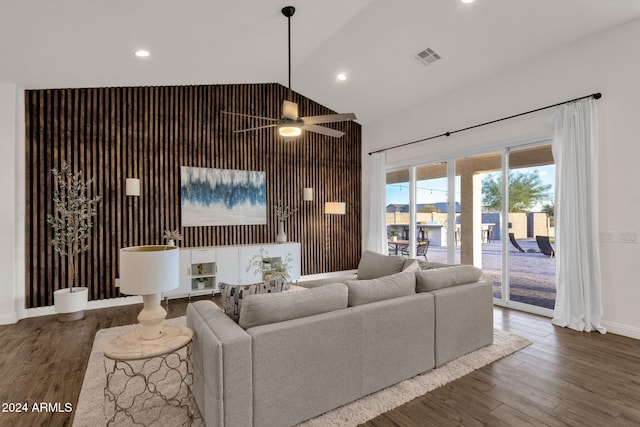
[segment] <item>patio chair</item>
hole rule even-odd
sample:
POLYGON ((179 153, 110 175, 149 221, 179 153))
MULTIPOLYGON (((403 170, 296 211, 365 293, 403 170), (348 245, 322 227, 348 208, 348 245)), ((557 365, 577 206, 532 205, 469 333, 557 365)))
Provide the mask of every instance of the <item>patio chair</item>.
POLYGON ((536 241, 541 252, 545 255, 551 257, 555 257, 555 251, 550 242, 550 240, 548 236, 536 236, 536 241))
POLYGON ((509 233, 509 239, 512 244, 519 252, 524 253, 536 253, 540 252, 533 249, 530 249, 526 250, 521 247, 515 238, 514 233, 509 233))
MULTIPOLYGON (((424 260, 427 261, 427 253, 429 245, 429 240, 425 240, 423 241, 417 242, 416 249, 416 257, 422 256, 426 259, 424 260)), ((408 256, 409 254, 409 250, 407 245, 406 247, 402 248, 402 254, 408 256)))

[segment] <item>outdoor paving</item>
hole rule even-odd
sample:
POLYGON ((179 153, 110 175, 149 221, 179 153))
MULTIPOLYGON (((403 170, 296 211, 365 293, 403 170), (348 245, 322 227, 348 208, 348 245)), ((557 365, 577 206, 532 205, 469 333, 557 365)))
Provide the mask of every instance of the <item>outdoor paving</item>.
MULTIPOLYGON (((548 257, 541 253, 522 253, 518 251, 509 242, 508 246, 510 265, 510 295, 512 301, 520 302, 550 309, 554 308, 556 292, 555 271, 555 258, 548 257)), ((502 257, 501 253, 502 249, 500 241, 493 241, 482 245, 483 274, 482 279, 493 282, 494 288, 494 297, 500 298, 502 281, 501 270, 502 257)), ((427 257, 429 261, 446 262, 446 247, 429 247, 427 257)), ((535 240, 524 240, 517 240, 524 250, 539 250, 535 240)), ((456 259, 459 260, 459 247, 456 247, 456 259)))

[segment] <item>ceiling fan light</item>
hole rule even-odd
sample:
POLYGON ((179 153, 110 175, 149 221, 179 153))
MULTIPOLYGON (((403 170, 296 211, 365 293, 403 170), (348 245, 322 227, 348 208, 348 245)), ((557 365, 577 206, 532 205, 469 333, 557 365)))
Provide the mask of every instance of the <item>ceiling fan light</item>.
POLYGON ((298 126, 286 124, 287 125, 283 125, 279 126, 278 130, 280 135, 284 137, 293 137, 300 136, 302 132, 302 129, 298 126))

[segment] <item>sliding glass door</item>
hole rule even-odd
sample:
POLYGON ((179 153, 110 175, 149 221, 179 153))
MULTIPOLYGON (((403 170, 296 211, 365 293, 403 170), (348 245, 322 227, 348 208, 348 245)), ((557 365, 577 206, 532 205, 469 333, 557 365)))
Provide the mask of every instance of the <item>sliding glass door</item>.
POLYGON ((386 234, 388 242, 388 253, 391 255, 399 255, 408 254, 409 244, 410 215, 411 197, 410 170, 407 168, 387 172, 386 199, 387 203, 386 210, 386 234))
POLYGON ((502 199, 502 190, 500 185, 495 186, 491 184, 498 182, 503 170, 503 152, 494 152, 485 154, 461 158, 456 160, 456 175, 459 179, 461 200, 459 222, 460 262, 477 266, 483 270, 483 279, 493 283, 494 298, 501 299, 503 295, 503 247, 501 239, 501 231, 503 224, 500 203, 502 199))
POLYGON ((422 258, 438 262, 475 265, 483 270, 483 279, 492 282, 495 303, 551 316, 555 301, 555 259, 549 255, 554 243, 553 212, 553 190, 555 171, 550 145, 537 145, 508 147, 498 151, 436 162, 412 165, 387 171, 387 234, 389 241, 389 253, 422 258))
POLYGON ((509 282, 508 302, 529 305, 542 309, 553 310, 555 303, 556 288, 555 271, 555 258, 549 254, 545 254, 547 245, 553 248, 555 237, 553 222, 553 211, 555 168, 550 145, 510 150, 509 152, 508 187, 509 191, 508 206, 509 230, 509 282))

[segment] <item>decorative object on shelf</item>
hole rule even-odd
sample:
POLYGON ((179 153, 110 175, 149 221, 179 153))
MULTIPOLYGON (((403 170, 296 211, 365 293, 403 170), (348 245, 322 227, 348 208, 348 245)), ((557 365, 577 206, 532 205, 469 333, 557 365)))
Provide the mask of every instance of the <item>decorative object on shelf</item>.
POLYGON ((284 227, 285 222, 283 221, 278 221, 278 232, 276 237, 276 241, 279 243, 284 243, 288 240, 287 239, 286 233, 284 227))
POLYGON ((90 199, 87 194, 88 188, 93 181, 93 177, 85 181, 82 176, 82 171, 73 173, 69 164, 63 162, 60 170, 53 168, 51 172, 54 178, 54 214, 47 215, 47 222, 51 227, 54 235, 50 243, 58 254, 62 257, 67 257, 69 275, 68 288, 54 291, 54 303, 59 320, 64 321, 77 320, 83 318, 88 298, 88 287, 75 287, 79 254, 89 250, 89 243, 93 226, 92 217, 96 215, 96 205, 100 199, 99 194, 90 199))
POLYGON ((175 229, 176 230, 165 230, 164 235, 164 239, 168 241, 167 244, 170 246, 176 246, 176 241, 182 240, 182 236, 179 230, 175 229))
POLYGON ((292 209, 287 206, 284 206, 282 200, 278 200, 277 204, 273 207, 275 212, 276 217, 278 221, 278 233, 275 240, 279 243, 283 243, 287 241, 287 237, 284 229, 284 225, 286 221, 291 215, 297 211, 297 208, 292 209))
POLYGON ((271 257, 268 252, 268 251, 261 247, 259 253, 252 256, 245 271, 260 275, 264 281, 279 281, 283 283, 284 290, 288 289, 290 285, 290 274, 291 266, 294 260, 292 254, 288 253, 284 259, 281 257, 271 257))
POLYGON ((125 187, 126 195, 129 196, 140 196, 140 180, 137 178, 126 178, 125 187))
POLYGON ((144 307, 138 317, 139 322, 143 325, 142 336, 146 340, 159 338, 163 336, 163 322, 167 314, 160 304, 161 298, 161 293, 177 288, 179 284, 179 247, 164 245, 149 245, 145 246, 129 247, 120 249, 120 292, 129 295, 143 295, 144 307))
POLYGON ((266 204, 266 172, 260 171, 217 169, 181 166, 181 194, 182 226, 254 225, 267 223, 266 204))

